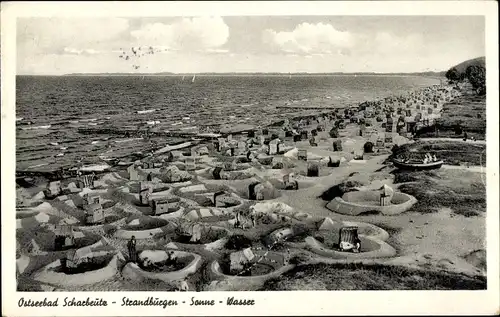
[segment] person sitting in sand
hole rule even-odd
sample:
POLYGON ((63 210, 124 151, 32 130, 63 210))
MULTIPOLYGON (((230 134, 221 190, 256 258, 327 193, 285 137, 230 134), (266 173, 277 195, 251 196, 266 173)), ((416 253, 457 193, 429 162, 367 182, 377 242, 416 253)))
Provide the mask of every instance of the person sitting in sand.
POLYGON ((168 261, 171 262, 176 261, 177 259, 177 257, 174 251, 170 251, 169 253, 168 251, 168 261))
POLYGON ((428 163, 432 162, 432 157, 430 153, 426 153, 425 156, 424 163, 428 163))

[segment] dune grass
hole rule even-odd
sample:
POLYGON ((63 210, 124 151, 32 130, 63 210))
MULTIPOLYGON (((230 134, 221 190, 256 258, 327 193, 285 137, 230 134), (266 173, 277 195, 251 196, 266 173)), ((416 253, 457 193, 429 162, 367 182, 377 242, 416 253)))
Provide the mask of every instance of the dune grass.
MULTIPOLYGON (((455 128, 458 124, 463 130, 467 131, 469 137, 473 136, 477 139, 484 140, 486 132, 486 95, 480 96, 471 91, 465 91, 463 96, 457 98, 451 102, 444 104, 441 113, 441 117, 436 121, 436 126, 439 130, 438 137, 452 137, 461 138, 463 133, 457 135, 455 132, 455 128)), ((416 134, 420 137, 436 137, 434 126, 428 128, 419 130, 416 134)))
POLYGON ((378 264, 369 265, 357 264, 312 264, 299 266, 277 278, 267 281, 261 290, 268 291, 307 290, 482 290, 486 289, 486 278, 481 276, 472 277, 461 274, 427 270, 426 271, 399 266, 386 266, 378 264))
POLYGON ((451 208, 453 212, 467 217, 472 216, 476 216, 486 211, 486 189, 481 180, 479 173, 456 170, 438 170, 440 171, 417 172, 398 171, 395 175, 395 183, 410 182, 404 183, 399 186, 400 191, 415 197, 418 201, 409 211, 424 213, 429 213, 436 212, 445 207, 451 208))

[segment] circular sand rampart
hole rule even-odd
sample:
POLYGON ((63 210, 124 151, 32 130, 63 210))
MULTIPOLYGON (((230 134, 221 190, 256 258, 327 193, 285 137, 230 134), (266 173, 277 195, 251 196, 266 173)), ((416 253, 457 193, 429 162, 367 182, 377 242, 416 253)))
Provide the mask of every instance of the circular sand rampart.
POLYGON ((141 230, 135 230, 128 228, 123 227, 115 232, 115 237, 119 239, 130 239, 133 235, 137 239, 145 239, 152 238, 156 235, 174 231, 176 227, 175 224, 159 217, 148 217, 151 219, 155 219, 162 222, 158 227, 141 230))
POLYGON ((261 201, 272 200, 277 198, 281 196, 281 194, 271 183, 267 181, 263 181, 254 177, 252 177, 247 179, 230 181, 226 181, 225 185, 226 185, 231 189, 240 197, 246 200, 250 200, 249 193, 249 185, 253 184, 258 183, 263 187, 263 200, 254 200, 257 201, 261 201))
POLYGON ((360 222, 344 221, 339 222, 335 221, 328 217, 327 217, 316 223, 317 228, 318 232, 327 231, 333 233, 339 232, 342 227, 351 227, 353 226, 358 228, 358 233, 363 236, 370 238, 374 238, 382 241, 386 241, 389 237, 389 233, 383 229, 379 227, 369 223, 360 222))
MULTIPOLYGON (((254 168, 251 167, 249 168, 240 169, 228 171, 223 169, 220 173, 221 180, 235 180, 248 179, 254 176, 255 176, 255 172, 254 168)), ((213 175, 212 178, 213 180, 213 175)))
POLYGON ((235 216, 231 213, 232 212, 225 210, 229 208, 213 208, 204 208, 194 209, 184 213, 183 218, 191 221, 198 222, 212 222, 227 221, 233 219, 235 216))
POLYGON ((142 239, 146 239, 153 238, 155 235, 165 233, 164 229, 170 229, 168 224, 166 226, 158 228, 136 231, 128 230, 124 230, 120 229, 116 231, 115 236, 116 238, 121 239, 129 239, 133 236, 138 240, 142 239))
MULTIPOLYGON (((171 250, 175 253, 177 259, 186 259, 193 258, 185 267, 180 270, 169 272, 152 272, 141 269, 137 264, 133 263, 129 263, 123 268, 122 272, 122 276, 128 279, 133 280, 160 280, 169 283, 184 280, 188 276, 195 273, 201 266, 203 261, 200 255, 193 253, 175 250, 171 250)), ((167 255, 166 251, 160 251, 165 252, 165 256, 167 255)))
POLYGON ((179 209, 173 212, 165 213, 159 215, 151 216, 152 217, 157 217, 161 219, 168 220, 174 219, 182 217, 185 213, 185 208, 183 207, 179 207, 179 209))
MULTIPOLYGON (((176 235, 172 239, 175 244, 181 245, 197 245, 202 247, 207 250, 212 249, 220 249, 227 241, 230 231, 223 227, 216 226, 212 226, 200 224, 202 229, 200 240, 194 243, 190 241, 192 236, 188 235, 185 236, 176 231, 176 235)), ((192 222, 195 224, 198 222, 192 222)))
POLYGON ((45 266, 42 270, 34 274, 34 279, 42 282, 64 286, 86 285, 100 282, 111 278, 118 273, 118 255, 114 255, 107 265, 97 270, 89 271, 77 274, 67 274, 63 272, 57 272, 56 269, 61 265, 59 259, 45 266))
POLYGON ((265 251, 258 251, 254 252, 256 259, 261 259, 260 263, 274 267, 274 271, 267 274, 255 276, 245 276, 229 275, 224 273, 218 261, 213 261, 210 265, 210 273, 214 279, 226 282, 220 285, 221 289, 217 289, 216 285, 214 290, 232 291, 257 289, 265 283, 269 279, 277 277, 286 272, 293 269, 294 265, 284 265, 281 259, 271 263, 270 259, 276 259, 282 256, 274 252, 268 252, 267 256, 263 257, 265 251))
POLYGON ((396 255, 396 250, 391 246, 385 242, 374 238, 365 237, 360 235, 359 238, 361 241, 361 252, 357 253, 343 252, 327 248, 326 246, 311 236, 305 239, 306 244, 306 248, 319 255, 326 257, 337 259, 350 259, 354 260, 370 258, 375 258, 392 257, 396 255))
POLYGON ((310 214, 294 210, 292 207, 282 202, 272 201, 274 202, 259 202, 249 208, 259 219, 259 215, 267 215, 278 220, 284 217, 287 219, 294 219, 300 221, 307 221, 313 218, 310 214))
POLYGON ((389 233, 385 230, 379 227, 369 223, 357 222, 346 221, 342 221, 342 226, 354 226, 359 228, 361 232, 360 233, 360 234, 369 238, 372 238, 377 239, 382 241, 386 241, 389 237, 389 233))
MULTIPOLYGON (((116 220, 114 220, 110 222, 99 223, 93 224, 84 225, 74 226, 79 230, 86 230, 93 229, 93 230, 105 227, 106 226, 115 226, 119 224, 123 219, 127 217, 128 216, 125 215, 121 216, 117 216, 116 220)), ((104 214, 106 214, 106 210, 105 209, 104 214)))
POLYGON ((390 205, 384 206, 380 206, 379 199, 380 195, 378 191, 357 191, 346 193, 342 198, 338 197, 329 202, 326 206, 328 209, 341 214, 352 215, 359 215, 363 213, 376 211, 384 215, 394 215, 402 213, 411 208, 418 200, 414 197, 405 193, 395 192, 390 205))

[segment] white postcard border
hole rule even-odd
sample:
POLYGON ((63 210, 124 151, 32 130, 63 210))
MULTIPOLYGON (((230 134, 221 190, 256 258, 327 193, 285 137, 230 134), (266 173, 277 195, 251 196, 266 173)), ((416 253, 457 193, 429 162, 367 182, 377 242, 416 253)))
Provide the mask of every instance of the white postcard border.
POLYGON ((493 1, 422 1, 381 2, 373 1, 333 2, 251 2, 144 2, 70 3, 50 2, 2 3, 1 21, 2 75, 1 170, 2 174, 2 314, 6 316, 95 316, 192 315, 202 316, 219 315, 336 315, 385 314, 389 315, 426 314, 493 314, 499 312, 498 300, 499 296, 499 230, 498 123, 498 4, 493 1), (15 45, 16 41, 15 22, 17 17, 50 16, 119 16, 123 17, 140 16, 164 16, 169 15, 195 16, 200 15, 373 15, 484 15, 486 24, 487 102, 487 185, 487 245, 488 291, 312 291, 280 292, 190 292, 186 293, 132 292, 78 292, 20 293, 15 291, 15 215, 14 185, 15 155, 15 82, 16 64, 15 45), (222 304, 211 307, 195 307, 184 304, 165 308, 157 307, 122 307, 118 304, 105 307, 95 307, 19 308, 17 304, 21 297, 28 297, 34 300, 59 298, 60 303, 66 297, 76 297, 80 299, 101 297, 110 302, 121 303, 123 296, 138 299, 154 296, 189 303, 193 296, 199 299, 212 299, 225 302, 227 297, 250 298, 256 300, 256 305, 247 307, 230 307, 222 304))

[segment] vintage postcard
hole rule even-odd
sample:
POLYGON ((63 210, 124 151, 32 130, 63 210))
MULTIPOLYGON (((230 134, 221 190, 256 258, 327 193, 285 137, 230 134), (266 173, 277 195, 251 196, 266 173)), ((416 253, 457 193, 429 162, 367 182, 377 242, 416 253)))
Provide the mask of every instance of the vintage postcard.
POLYGON ((36 2, 2 3, 2 143, 2 316, 134 316, 459 314, 493 315, 499 312, 498 97, 498 4, 492 1, 324 2, 36 2))

